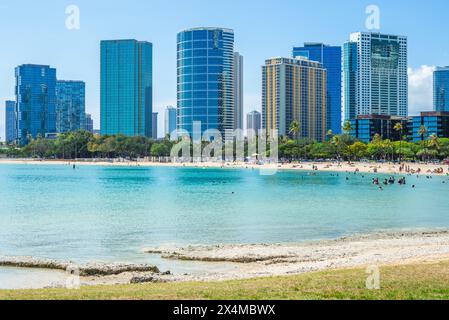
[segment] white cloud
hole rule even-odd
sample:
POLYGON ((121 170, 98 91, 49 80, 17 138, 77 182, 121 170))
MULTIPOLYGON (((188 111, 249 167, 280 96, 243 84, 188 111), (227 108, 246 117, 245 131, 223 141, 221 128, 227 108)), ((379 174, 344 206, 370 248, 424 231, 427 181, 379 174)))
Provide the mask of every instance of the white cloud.
POLYGON ((416 115, 423 111, 429 111, 433 109, 433 73, 436 67, 432 66, 423 65, 420 67, 415 69, 411 68, 408 69, 409 83, 409 115, 416 115))

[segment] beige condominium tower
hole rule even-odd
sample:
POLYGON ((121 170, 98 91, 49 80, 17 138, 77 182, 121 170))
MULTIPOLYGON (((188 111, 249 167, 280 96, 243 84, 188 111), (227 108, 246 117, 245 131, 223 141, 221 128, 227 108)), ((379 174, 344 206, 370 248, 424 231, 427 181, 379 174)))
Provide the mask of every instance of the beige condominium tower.
POLYGON ((317 62, 311 61, 305 58, 273 58, 267 60, 262 68, 263 87, 262 92, 262 124, 263 128, 270 132, 270 130, 278 130, 279 136, 287 136, 291 138, 304 138, 318 141, 322 141, 326 139, 327 93, 327 72, 323 65, 317 62), (289 130, 295 122, 299 124, 299 130, 289 130))

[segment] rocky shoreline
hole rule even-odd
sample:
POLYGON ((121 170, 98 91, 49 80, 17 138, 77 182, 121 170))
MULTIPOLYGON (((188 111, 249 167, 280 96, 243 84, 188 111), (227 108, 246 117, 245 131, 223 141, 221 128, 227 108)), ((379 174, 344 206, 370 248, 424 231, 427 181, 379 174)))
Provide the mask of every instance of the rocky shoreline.
POLYGON ((78 265, 71 262, 62 262, 55 260, 45 259, 41 259, 30 257, 0 257, 0 266, 7 267, 38 269, 45 269, 67 271, 77 273, 83 277, 95 277, 117 275, 130 272, 141 272, 159 274, 162 272, 155 266, 139 264, 115 264, 93 263, 82 265, 78 265))
MULTIPOLYGON (((107 285, 169 282, 234 280, 270 276, 279 276, 326 270, 418 262, 449 260, 449 230, 382 232, 354 236, 337 239, 294 244, 274 244, 190 246, 181 248, 150 248, 142 250, 148 254, 156 254, 165 259, 206 263, 204 271, 196 274, 173 274, 169 272, 161 272, 157 266, 141 264, 114 264, 92 263, 76 266, 81 278, 81 285, 107 285), (228 266, 219 270, 215 266, 228 266)), ((73 269, 74 263, 26 257, 0 257, 0 267, 35 268, 66 271, 73 269)), ((60 283, 52 285, 53 287, 64 286, 60 283)))
MULTIPOLYGON (((218 262, 230 262, 247 264, 252 263, 264 263, 284 260, 286 261, 291 260, 317 257, 319 252, 326 253, 330 256, 341 254, 345 256, 352 251, 354 254, 361 253, 359 250, 366 249, 377 248, 377 244, 382 243, 386 244, 386 249, 394 247, 410 248, 414 246, 430 246, 438 240, 439 242, 443 241, 449 245, 449 230, 438 230, 434 231, 413 231, 391 232, 382 232, 358 235, 331 240, 325 240, 295 244, 263 244, 233 245, 197 246, 193 246, 174 248, 149 248, 142 250, 146 253, 151 254, 160 254, 162 258, 167 259, 187 261, 218 262), (307 251, 310 255, 305 254, 307 251)), ((446 253, 445 247, 440 248, 446 253)), ((447 249, 449 254, 449 246, 447 249)))

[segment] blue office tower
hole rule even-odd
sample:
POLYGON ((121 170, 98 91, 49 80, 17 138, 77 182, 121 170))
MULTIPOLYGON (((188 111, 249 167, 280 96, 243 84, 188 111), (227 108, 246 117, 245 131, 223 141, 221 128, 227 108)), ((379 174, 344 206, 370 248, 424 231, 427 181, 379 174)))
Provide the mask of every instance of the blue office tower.
POLYGON ((16 95, 18 123, 18 140, 21 145, 26 145, 29 141, 28 137, 36 138, 37 137, 44 137, 48 134, 52 133, 56 133, 56 69, 41 65, 22 65, 17 67, 15 71, 16 81, 16 95))
POLYGON ((17 136, 17 120, 16 105, 15 101, 6 101, 5 104, 5 140, 7 144, 10 144, 16 142, 17 136))
POLYGON ((164 128, 164 132, 165 136, 170 135, 171 140, 172 139, 176 139, 177 119, 177 112, 176 108, 169 106, 168 106, 165 111, 164 128))
POLYGON ((293 48, 293 57, 299 56, 308 58, 310 60, 320 62, 327 70, 327 85, 328 91, 327 116, 327 128, 332 130, 333 134, 341 134, 342 130, 342 49, 338 46, 330 46, 319 43, 305 43, 303 47, 297 47, 293 48))
POLYGON ((343 46, 343 96, 344 122, 349 121, 356 119, 357 115, 357 84, 358 62, 358 53, 357 44, 353 42, 346 42, 343 46))
POLYGON ((57 115, 56 124, 58 133, 66 133, 86 129, 85 110, 85 83, 82 81, 57 81, 56 89, 57 103, 57 115))
POLYGON ((193 122, 201 122, 201 134, 210 129, 219 130, 223 135, 225 130, 232 130, 234 126, 234 78, 233 74, 234 52, 234 30, 219 28, 195 28, 180 32, 177 36, 177 85, 178 129, 193 135, 193 122))
POLYGON ((434 75, 434 111, 439 111, 443 112, 445 111, 449 112, 449 66, 445 67, 439 67, 435 70, 434 75))
POLYGON ((101 108, 101 135, 113 135, 122 134, 128 136, 139 136, 152 137, 152 119, 153 109, 152 98, 153 94, 152 73, 152 44, 148 42, 142 42, 134 40, 112 40, 108 41, 101 41, 101 74, 100 78, 101 96, 100 102, 101 108))

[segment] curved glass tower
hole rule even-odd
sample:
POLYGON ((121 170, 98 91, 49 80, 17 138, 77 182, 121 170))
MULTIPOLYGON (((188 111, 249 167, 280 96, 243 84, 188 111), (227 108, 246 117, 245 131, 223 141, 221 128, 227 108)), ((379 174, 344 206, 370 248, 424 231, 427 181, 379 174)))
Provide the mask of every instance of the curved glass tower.
POLYGON ((217 129, 223 134, 226 129, 232 130, 234 125, 234 100, 233 67, 234 45, 234 30, 219 28, 195 28, 180 32, 177 36, 177 85, 178 129, 186 131, 193 135, 193 122, 201 122, 201 134, 210 129, 217 129))

